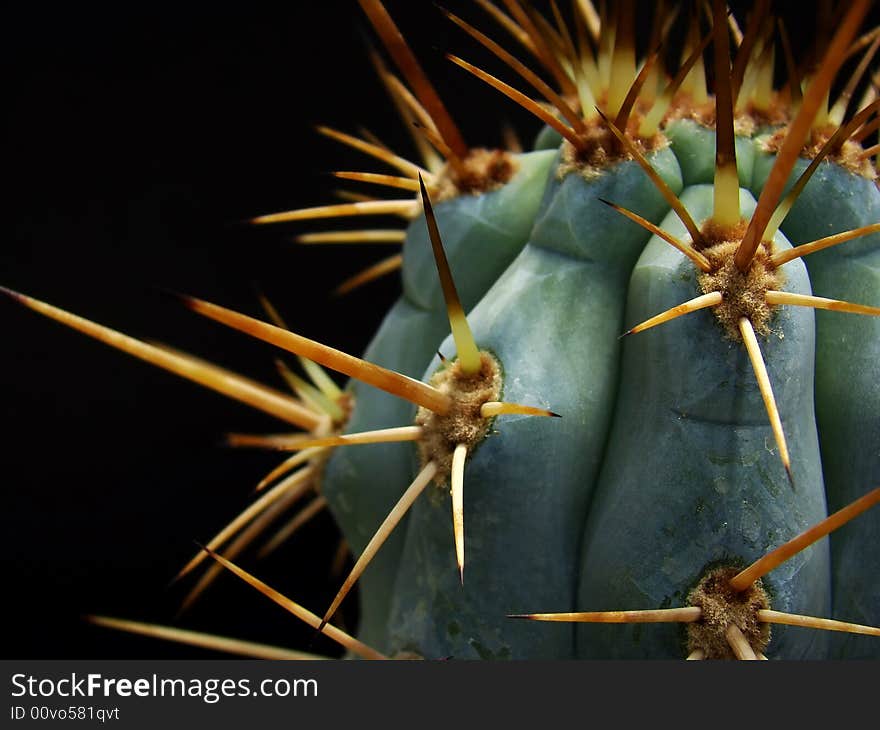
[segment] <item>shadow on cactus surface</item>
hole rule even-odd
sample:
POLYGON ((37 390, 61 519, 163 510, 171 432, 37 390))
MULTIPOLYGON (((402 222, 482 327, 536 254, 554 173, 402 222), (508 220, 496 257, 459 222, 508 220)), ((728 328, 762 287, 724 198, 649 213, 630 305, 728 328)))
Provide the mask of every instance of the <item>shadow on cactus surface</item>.
POLYGON ((296 236, 297 281, 342 269, 343 250, 383 251, 336 287, 347 308, 357 309, 372 288, 398 275, 403 288, 358 358, 339 344, 349 326, 344 315, 324 319, 320 332, 308 329, 309 307, 283 307, 284 295, 263 286, 240 308, 183 295, 185 307, 277 348, 247 346, 276 367, 271 386, 204 360, 202 352, 134 338, 9 288, 3 291, 17 303, 270 416, 226 437, 227 458, 274 457, 243 512, 212 527, 174 580, 183 605, 177 620, 158 623, 96 609, 91 623, 252 656, 295 657, 299 649, 221 638, 223 613, 216 594, 231 572, 305 623, 361 658, 489 659, 526 658, 878 658, 880 652, 880 518, 880 352, 880 192, 877 185, 879 99, 873 69, 880 33, 870 2, 818 3, 809 19, 775 15, 771 2, 728 8, 723 2, 639 4, 476 2, 451 11, 425 6, 432 23, 460 33, 441 74, 451 87, 472 85, 481 116, 493 114, 504 148, 485 148, 457 120, 473 113, 425 72, 425 48, 406 44, 383 3, 361 0, 377 48, 365 50, 408 139, 375 136, 352 121, 318 128, 319 137, 341 144, 338 199, 280 212, 244 211, 250 256, 264 236, 296 236), (311 584, 273 581, 260 562, 282 545, 289 560, 323 566, 311 584), (331 535, 319 560, 296 545, 319 519, 331 535), (524 136, 503 119, 528 113, 543 127, 524 136), (210 633, 187 618, 201 610, 214 617, 210 633))

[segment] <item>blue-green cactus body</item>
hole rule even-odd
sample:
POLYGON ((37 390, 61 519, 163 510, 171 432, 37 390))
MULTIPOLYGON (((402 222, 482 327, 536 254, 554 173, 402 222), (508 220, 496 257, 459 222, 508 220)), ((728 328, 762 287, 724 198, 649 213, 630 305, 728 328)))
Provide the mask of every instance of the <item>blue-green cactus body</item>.
MULTIPOLYGON (((528 238, 554 154, 548 151, 519 155, 517 172, 508 184, 498 190, 481 195, 465 195, 436 205, 437 222, 450 234, 444 239, 464 306, 473 306, 522 248, 528 238)), ((411 224, 404 250, 404 294, 391 309, 364 354, 368 361, 418 379, 450 328, 422 218, 411 224)), ((335 450, 327 465, 321 488, 355 555, 363 549, 412 478, 410 444, 390 443, 335 450)), ((384 646, 385 630, 395 570, 403 544, 402 528, 389 539, 362 580, 361 625, 365 641, 384 646)), ((346 430, 351 433, 393 427, 412 423, 414 406, 369 386, 353 383, 351 389, 356 404, 346 430)))
MULTIPOLYGON (((581 527, 599 465, 616 389, 624 296, 629 273, 648 236, 640 227, 625 221, 598 199, 627 200, 650 219, 659 220, 668 206, 635 162, 624 162, 587 181, 575 172, 550 183, 529 244, 468 317, 477 343, 497 356, 504 372, 504 400, 565 410, 562 420, 499 417, 493 430, 468 461, 465 473, 466 568, 463 588, 455 566, 448 485, 414 504, 390 622, 392 645, 427 656, 484 657, 563 657, 573 655, 573 630, 569 625, 543 626, 506 619, 506 614, 531 610, 539 598, 544 605, 572 610, 581 527)), ((662 150, 651 159, 673 190, 681 187, 678 165, 669 150, 662 150)), ((444 352, 455 351, 449 339, 441 346, 444 352)))
MULTIPOLYGON (((829 510, 838 510, 880 483, 880 318, 826 311, 816 311, 816 405, 829 510)), ((780 227, 795 245, 880 221, 880 192, 874 182, 831 162, 822 162, 780 227)), ((880 545, 880 515, 871 510, 831 537, 834 578, 834 618, 874 626, 880 622, 880 554, 869 546, 880 545)), ((804 257, 816 295, 880 307, 880 235, 874 234, 804 257)), ((872 638, 836 633, 832 640, 834 657, 880 657, 878 642, 872 638)), ((807 166, 802 160, 791 181, 807 166)))
MULTIPOLYGON (((558 657, 682 657, 684 633, 678 626, 602 627, 516 621, 507 614, 684 606, 690 589, 713 563, 748 564, 827 515, 823 468, 833 509, 863 494, 878 481, 877 365, 880 342, 876 319, 777 306, 761 344, 791 453, 794 489, 787 479, 744 345, 728 337, 709 309, 626 339, 621 359, 622 330, 699 294, 693 262, 636 226, 602 203, 602 199, 625 206, 688 241, 683 226, 635 162, 618 163, 589 180, 573 172, 534 189, 544 196, 527 245, 501 274, 501 266, 468 289, 481 260, 465 250, 469 220, 437 218, 467 309, 477 344, 497 356, 503 369, 503 399, 561 410, 561 421, 507 416, 496 419, 488 436, 469 456, 465 472, 466 565, 462 587, 455 561, 448 482, 431 486, 364 576, 362 594, 383 586, 363 635, 382 647, 432 657, 481 658, 558 657), (819 418, 814 412, 814 362, 819 418)), ((879 220, 880 198, 872 181, 818 173, 774 240, 778 249, 847 229, 879 220)), ((421 465, 411 443, 336 454, 325 480, 336 510, 372 480, 377 500, 370 521, 358 516, 360 548, 421 465), (347 465, 350 481, 342 482, 340 465, 347 465), (382 478, 363 481, 370 468, 382 478)), ((877 245, 870 239, 786 264, 783 290, 877 304, 877 245)), ((686 119, 669 124, 670 147, 651 156, 652 163, 700 223, 712 213, 715 140, 713 131, 686 119)), ((878 536, 877 516, 846 528, 834 541, 835 617, 865 623, 878 623, 877 566, 858 552, 878 536)), ((827 543, 819 543, 779 567, 764 579, 773 609, 816 616, 831 616, 832 577, 827 543)), ((423 362, 438 348, 447 357, 454 355, 437 287, 426 282, 433 266, 424 225, 416 222, 409 231, 404 289, 435 313, 423 362)), ((829 655, 866 655, 877 650, 872 639, 832 639, 822 633, 776 627, 767 652, 777 658, 820 658, 829 655)), ((742 215, 749 217, 773 161, 753 139, 736 138, 742 215)), ((416 331, 417 324, 395 309, 367 356, 400 346, 379 342, 416 331)), ((413 408, 398 404, 381 426, 411 423, 413 408)), ((356 413, 350 429, 380 428, 378 420, 356 413)), ((555 143, 551 130, 539 138, 538 147, 555 143)), ((439 365, 435 358, 422 377, 427 381, 439 365)), ((382 364, 405 361, 400 351, 382 364)))
MULTIPOLYGON (((584 536, 578 603, 579 611, 641 609, 686 605, 687 593, 711 563, 749 563, 826 515, 812 398, 813 313, 783 309, 774 316, 771 336, 761 343, 791 447, 795 489, 791 487, 781 464, 754 375, 743 344, 728 339, 714 315, 704 310, 627 339, 623 351, 623 367, 614 424, 584 536)), ((693 263, 656 237, 647 246, 631 276, 626 324, 635 324, 699 294, 693 263)), ((683 656, 683 632, 677 624, 660 624, 648 626, 578 625, 578 653, 587 658, 674 658, 683 656)), ((776 609, 826 616, 830 602, 827 547, 814 547, 781 567, 769 584, 776 609)), ((778 631, 771 650, 775 657, 821 656, 822 635, 778 631)), ((713 190, 708 185, 687 188, 680 197, 698 223, 711 214, 713 190)), ((789 273, 786 290, 809 294, 809 282, 803 267, 789 273)), ((682 238, 687 235, 676 215, 669 214, 662 228, 682 238)), ((749 215, 755 201, 743 190, 740 210, 749 215)))
MULTIPOLYGON (((714 178, 715 156, 715 135, 714 130, 691 120, 680 119, 672 122, 664 128, 664 133, 669 139, 682 171, 682 177, 686 186, 712 183, 714 178)), ((735 137, 737 169, 740 185, 748 189, 752 181, 755 156, 756 152, 752 139, 740 136, 735 137)))
MULTIPOLYGON (((334 516, 355 554, 364 548, 410 479, 411 455, 407 444, 388 443, 337 449, 328 462, 322 482, 322 491, 327 496, 334 516)), ((371 362, 416 377, 433 352, 432 344, 440 341, 449 327, 442 318, 415 306, 403 296, 390 310, 364 355, 371 362)), ((360 623, 363 640, 375 646, 383 645, 385 620, 388 614, 394 567, 403 545, 402 534, 393 534, 361 581, 360 623)), ((411 404, 367 385, 353 383, 350 389, 356 404, 347 426, 350 433, 395 427, 412 422, 414 410, 411 404)))
MULTIPOLYGON (((517 171, 512 179, 496 191, 477 195, 465 194, 435 206, 435 212, 443 233, 444 249, 453 269, 458 294, 466 310, 474 306, 518 254, 527 240, 535 220, 555 156, 555 151, 537 151, 516 156, 517 171)), ((420 216, 409 225, 403 252, 402 280, 405 297, 418 306, 430 311, 448 327, 445 305, 424 217, 420 216)))
POLYGON ((556 130, 548 125, 544 125, 536 136, 533 145, 533 150, 557 150, 562 143, 563 139, 560 133, 556 130))

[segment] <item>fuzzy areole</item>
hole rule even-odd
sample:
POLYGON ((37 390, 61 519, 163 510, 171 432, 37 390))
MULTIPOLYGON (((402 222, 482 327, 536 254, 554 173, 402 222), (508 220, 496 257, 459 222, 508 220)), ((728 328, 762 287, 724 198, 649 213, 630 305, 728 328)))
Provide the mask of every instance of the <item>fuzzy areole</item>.
POLYGON ((437 178, 437 190, 433 196, 437 202, 443 201, 467 194, 475 195, 499 189, 509 182, 519 169, 519 162, 513 155, 503 150, 493 150, 482 148, 469 150, 468 156, 459 161, 458 169, 449 164, 444 165, 437 178))
POLYGON ((438 468, 434 480, 439 486, 447 483, 451 469, 453 452, 458 444, 466 444, 469 452, 487 435, 492 419, 483 417, 480 411, 482 405, 487 402, 500 400, 502 389, 501 366, 495 357, 486 351, 481 351, 481 366, 479 371, 472 375, 464 373, 458 360, 443 366, 431 377, 430 384, 452 397, 451 409, 442 416, 422 407, 417 411, 415 423, 424 429, 424 437, 418 442, 422 466, 433 460, 438 468))
POLYGON ((707 244, 700 250, 710 263, 711 271, 699 274, 698 282, 703 294, 718 292, 723 294, 723 301, 714 307, 713 311, 729 338, 736 341, 740 341, 739 320, 744 317, 748 319, 758 335, 766 337, 770 332, 770 320, 774 308, 765 300, 768 290, 781 290, 786 279, 781 269, 771 264, 770 259, 773 253, 769 242, 762 241, 747 271, 742 273, 735 265, 734 256, 739 246, 747 225, 745 221, 727 231, 714 226, 705 226, 703 233, 707 244))
POLYGON ((744 591, 735 591, 729 582, 740 570, 733 567, 721 567, 709 571, 691 592, 688 597, 688 605, 700 607, 702 611, 702 619, 687 625, 687 648, 688 654, 701 649, 705 654, 706 659, 736 659, 725 635, 730 624, 735 624, 742 632, 755 653, 763 653, 770 639, 770 625, 757 619, 757 611, 769 608, 769 599, 759 580, 744 591))
MULTIPOLYGON (((631 155, 624 147, 602 119, 593 119, 586 122, 587 130, 579 137, 583 146, 579 149, 566 140, 562 143, 560 160, 556 173, 557 179, 561 180, 569 174, 578 173, 588 180, 595 179, 616 162, 632 159, 631 155)), ((628 126, 628 135, 642 155, 651 153, 669 146, 669 141, 661 132, 646 138, 638 136, 637 132, 640 115, 632 114, 628 126)))
MULTIPOLYGON (((828 155, 827 159, 837 164, 855 174, 870 180, 877 180, 877 171, 871 163, 870 157, 866 157, 862 145, 850 139, 846 139, 828 155)), ((803 158, 811 160, 817 157, 832 135, 838 130, 833 125, 820 130, 813 131, 805 143, 801 153, 803 158)), ((768 154, 777 154, 783 143, 787 132, 787 127, 783 127, 769 136, 758 141, 761 149, 768 154)))

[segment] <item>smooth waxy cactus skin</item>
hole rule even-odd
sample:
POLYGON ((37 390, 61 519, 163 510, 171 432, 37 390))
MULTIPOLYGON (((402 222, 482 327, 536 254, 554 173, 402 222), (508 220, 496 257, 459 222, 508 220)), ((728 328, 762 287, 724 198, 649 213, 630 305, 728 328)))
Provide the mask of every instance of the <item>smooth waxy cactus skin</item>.
MULTIPOLYGON (((554 154, 540 151, 518 157, 517 171, 511 181, 498 191, 456 198, 435 207, 439 224, 446 232, 447 254, 457 279, 464 307, 471 308, 526 243, 554 154)), ((405 292, 387 315, 367 349, 365 359, 418 379, 449 327, 423 218, 411 223, 404 249, 403 279, 405 292)), ((381 444, 337 451, 328 462, 322 489, 353 550, 360 553, 411 478, 411 444, 381 444), (365 485, 364 474, 373 475, 365 485)), ((361 609, 365 640, 383 646, 386 638, 386 624, 399 555, 403 548, 403 528, 386 543, 364 580, 364 598, 361 609)), ((369 386, 353 383, 351 390, 357 404, 347 427, 348 433, 393 427, 412 422, 415 407, 369 386)))
MULTIPOLYGON (((681 169, 685 185, 711 184, 714 177, 715 151, 715 131, 690 120, 674 120, 664 127, 664 132, 670 140, 671 145, 681 169)), ((735 142, 737 169, 740 185, 746 188, 751 186, 756 149, 751 139, 737 135, 735 142)))
MULTIPOLYGON (((323 479, 323 490, 332 506, 334 516, 354 551, 362 550, 410 479, 411 454, 407 444, 389 443, 338 450, 328 462, 323 479), (364 474, 373 475, 365 481, 364 474)), ((388 313, 365 354, 370 361, 388 367, 392 367, 405 374, 418 372, 433 351, 428 343, 432 334, 439 341, 448 326, 441 320, 401 298, 388 313), (419 341, 425 344, 420 348, 415 346, 419 341)), ((363 641, 380 647, 384 639, 384 626, 393 587, 393 570, 403 542, 402 533, 393 535, 376 559, 376 563, 363 577, 360 606, 363 641)), ((394 427, 412 421, 414 409, 410 404, 366 385, 356 384, 351 389, 357 404, 348 423, 348 431, 355 432, 394 427)))
MULTIPOLYGON (((578 606, 583 610, 607 610, 623 605, 636 609, 682 605, 689 590, 709 564, 732 560, 745 565, 825 516, 825 507, 812 402, 813 317, 810 311, 780 311, 763 349, 793 451, 796 490, 791 487, 781 466, 751 368, 742 344, 726 339, 712 313, 702 312, 626 339, 615 420, 584 537, 578 606)), ((636 323, 698 294, 692 262, 655 237, 644 250, 630 280, 626 321, 636 323)), ((682 634, 679 626, 582 626, 578 635, 579 654, 586 658, 672 658, 682 655, 682 634)), ((827 547, 820 546, 790 562, 769 587, 780 610, 826 616, 830 604, 827 547)), ((776 656, 792 658, 823 654, 813 641, 822 637, 801 634, 781 639, 771 650, 776 656)), ((712 187, 698 186, 685 189, 680 197, 698 222, 712 213, 712 187)), ((788 273, 787 290, 811 293, 804 268, 788 273)), ((684 229, 673 214, 664 221, 663 229, 683 236, 684 229)), ((754 203, 744 191, 741 204, 744 215, 754 203)))
MULTIPOLYGON (((822 448, 822 462, 830 510, 837 510, 863 493, 864 486, 880 482, 880 321, 875 317, 854 317, 834 312, 816 312, 816 408, 822 448)), ((780 227, 795 245, 880 220, 880 193, 875 183, 830 162, 822 163, 780 227)), ((880 561, 875 550, 864 549, 866 545, 877 545, 880 538, 880 517, 870 512, 832 537, 834 617, 874 626, 880 619, 880 561)), ((804 259, 817 293, 827 297, 880 306, 880 236, 874 234, 809 256, 804 259)), ((877 658, 878 644, 867 637, 838 635, 832 637, 832 657, 877 658)))
MULTIPOLYGON (((469 459, 465 479, 465 509, 469 556, 464 589, 459 584, 451 549, 449 496, 423 500, 413 507, 389 628, 398 646, 428 655, 538 657, 570 656, 573 649, 570 626, 541 627, 505 619, 507 613, 526 610, 536 599, 536 583, 541 583, 541 600, 550 605, 572 606, 580 529, 598 466, 613 402, 626 282, 630 268, 648 236, 640 227, 616 220, 617 214, 598 200, 602 198, 634 200, 649 217, 659 218, 666 206, 662 198, 633 162, 624 162, 591 181, 574 174, 550 181, 529 244, 468 317, 478 344, 494 353, 504 368, 504 399, 553 407, 556 401, 567 404, 561 421, 535 423, 527 419, 498 418, 495 431, 469 459), (547 381, 557 383, 551 402, 542 392, 547 381)), ((673 155, 665 149, 652 158, 674 190, 680 188, 680 176, 673 155)), ((447 339, 440 351, 454 353, 454 345, 447 339)))
MULTIPOLYGON (((454 270, 456 287, 465 309, 472 308, 521 250, 533 226, 554 157, 553 151, 538 151, 515 156, 516 171, 512 179, 496 191, 483 194, 460 196, 451 201, 436 205, 437 220, 443 231, 444 248, 454 270)), ((423 217, 419 216, 409 227, 403 254, 402 282, 405 297, 418 306, 432 310, 448 329, 444 303, 423 217)))
MULTIPOLYGON (((647 235, 637 225, 624 222, 597 199, 603 197, 635 201, 646 214, 658 220, 666 208, 661 196, 631 161, 592 182, 575 175, 550 182, 530 245, 505 274, 512 283, 499 281, 485 300, 486 323, 476 311, 470 319, 480 345, 497 354, 505 370, 505 398, 515 402, 540 403, 540 385, 549 374, 567 386, 556 395, 575 408, 562 428, 550 423, 537 430, 531 422, 498 426, 507 437, 499 455, 490 438, 470 461, 468 471, 477 483, 499 479, 508 486, 494 491, 491 504, 468 504, 467 515, 498 515, 500 503, 508 503, 513 519, 502 520, 504 533, 520 537, 563 510, 569 522, 555 551, 547 548, 544 532, 534 532, 538 541, 521 549, 541 558, 532 568, 517 560, 514 568, 557 581, 568 604, 576 571, 574 562, 588 487, 596 472, 604 431, 610 415, 622 311, 622 295, 628 272, 647 235), (561 433, 559 464, 550 474, 530 471, 533 455, 561 433), (560 317, 571 317, 573 329, 565 350, 546 349, 546 333, 557 329, 560 317), (544 519, 533 509, 522 509, 523 499, 535 500, 540 493, 536 481, 555 497, 541 500, 544 519), (535 312, 526 330, 512 312, 535 312), (581 315, 572 317, 570 302, 580 301, 581 315), (556 473, 571 487, 558 491, 556 473), (595 310, 608 311, 608 317, 592 319, 595 310), (582 212, 587 204, 588 215, 571 217, 570 210, 582 212), (511 449, 519 453, 518 460, 505 458, 511 449), (586 389, 578 372, 591 381, 586 389), (584 457, 582 443, 592 444, 584 457), (519 365, 508 371, 505 361, 519 365)), ((390 444, 344 450, 332 456, 323 479, 323 490, 355 553, 362 549, 412 476, 410 444, 390 444), (377 475, 366 488, 363 474, 377 475)), ((435 276, 427 277, 429 247, 420 220, 411 226, 404 251, 404 297, 390 312, 364 356, 372 362, 412 375, 411 365, 437 350, 436 332, 447 328, 435 276), (435 307, 431 315, 413 305, 412 300, 435 307)), ((437 211, 452 267, 463 271, 462 300, 468 306, 492 271, 467 243, 477 238, 471 227, 455 228, 475 219, 486 198, 503 198, 485 223, 494 229, 509 225, 517 233, 508 237, 513 249, 519 236, 533 228, 527 211, 534 210, 555 152, 530 154, 535 164, 521 189, 512 183, 497 193, 440 204, 437 211), (479 276, 473 272, 475 257, 480 267, 479 276)), ((363 579, 364 639, 386 647, 387 601, 395 595, 395 610, 389 622, 397 641, 389 650, 418 649, 423 655, 463 655, 456 642, 414 647, 409 627, 421 617, 406 598, 412 590, 428 596, 441 589, 418 591, 431 576, 418 561, 418 576, 408 577, 409 556, 394 583, 399 553, 418 554, 408 543, 401 545, 402 530, 388 541, 363 579)), ((498 610, 510 601, 511 582, 480 577, 474 563, 468 567, 468 579, 480 584, 497 583, 497 592, 476 599, 474 619, 461 615, 462 603, 450 600, 450 624, 461 626, 466 656, 530 656, 537 650, 548 657, 572 652, 572 629, 559 627, 561 649, 554 650, 542 627, 511 624, 498 610), (475 648, 473 635, 486 636, 484 615, 505 638, 475 648)), ((352 432, 393 426, 412 420, 412 407, 365 386, 354 386, 357 405, 347 429, 352 432)), ((675 191, 681 188, 680 173, 668 149, 655 156, 654 162, 675 191)), ((425 528, 410 527, 411 540, 424 541, 438 531, 448 536, 448 523, 431 514, 425 528)), ((432 559, 440 561, 443 589, 460 593, 457 578, 450 579, 446 569, 452 552, 441 550, 432 559)), ((523 582, 520 604, 524 610, 532 593, 529 582, 523 582)), ((497 555, 484 555, 486 572, 494 574, 497 555)), ((447 341, 438 348, 447 356, 454 354, 454 346, 447 341)), ((409 521, 420 524, 423 500, 409 521)), ((447 498, 439 511, 446 515, 450 512, 447 498)), ((471 529, 478 535, 482 532, 478 521, 471 529)), ((478 538, 469 551, 480 551, 478 538)), ((488 262, 503 260, 496 252, 488 262)))
MULTIPOLYGON (((577 627, 556 624, 541 626, 508 620, 504 614, 536 610, 600 610, 680 605, 705 568, 717 562, 745 564, 827 515, 813 403, 813 361, 841 348, 815 339, 812 310, 785 307, 774 313, 770 337, 761 341, 792 453, 794 490, 782 469, 751 366, 741 343, 730 341, 709 312, 627 339, 618 382, 619 333, 625 328, 698 294, 693 263, 656 238, 645 247, 646 234, 599 201, 618 202, 656 222, 668 207, 634 163, 621 163, 586 183, 577 173, 550 180, 528 245, 468 316, 478 343, 497 355, 504 369, 506 400, 566 406, 563 422, 534 424, 525 419, 497 420, 493 433, 468 460, 465 495, 469 557, 464 588, 459 583, 452 547, 448 485, 415 504, 402 549, 385 640, 391 650, 463 658, 568 657, 681 657, 684 637, 680 627, 577 627), (541 396, 541 383, 555 383, 553 400, 541 396), (572 575, 581 577, 578 591, 570 592, 572 575), (600 470, 599 493, 590 500, 600 470), (575 533, 585 524, 581 543, 575 533)), ((700 223, 711 215, 713 169, 714 132, 687 120, 670 124, 672 146, 651 158, 676 193, 689 184, 680 197, 700 223)), ((798 556, 765 581, 776 609, 809 615, 831 614, 829 548, 823 543, 798 556)), ((780 658, 827 657, 830 638, 814 632, 776 628, 768 651, 780 658)), ((739 181, 759 194, 769 164, 756 141, 737 137, 739 181)), ((871 303, 860 280, 830 293, 825 283, 849 270, 845 261, 819 278, 817 294, 871 303)), ((877 219, 869 204, 859 218, 841 213, 836 231, 791 227, 803 242, 877 219)), ((803 261, 786 264, 786 292, 813 293, 803 261)), ((845 607, 837 618, 872 623, 876 600, 858 611, 845 607)), ((857 336, 877 343, 874 319, 858 319, 857 336)), ((688 234, 671 212, 661 226, 684 240, 688 234)), ((877 460, 862 448, 867 473, 858 483, 869 483, 877 460)), ((740 210, 747 220, 755 200, 744 190, 740 210)), ((405 483, 418 468, 412 447, 405 445, 411 456, 405 483)), ((864 491, 854 487, 833 506, 839 507, 864 491)), ((877 418, 855 417, 871 432, 877 418)), ((455 346, 448 337, 440 351, 453 355, 455 346)), ((776 249, 790 245, 778 234, 776 249)), ((838 552, 848 552, 845 532, 838 552)))
MULTIPOLYGON (((815 341, 812 311, 788 307, 775 312, 770 336, 762 345, 792 451, 794 490, 782 470, 751 367, 741 343, 729 341, 708 311, 627 340, 621 380, 617 383, 617 335, 623 328, 620 309, 626 289, 630 293, 625 324, 636 323, 698 294, 693 263, 655 239, 642 251, 645 234, 633 225, 633 254, 617 237, 629 224, 599 202, 625 200, 628 207, 656 221, 666 206, 642 177, 650 201, 639 199, 636 165, 625 162, 586 184, 577 174, 551 180, 529 244, 469 316, 477 341, 498 356, 505 370, 506 399, 540 401, 540 382, 559 383, 555 395, 569 406, 563 424, 496 423, 496 432, 469 458, 466 499, 469 558, 466 587, 459 586, 452 552, 449 493, 439 490, 416 505, 410 521, 388 626, 392 648, 433 656, 501 658, 561 656, 604 657, 676 657, 683 652, 683 633, 679 627, 578 627, 573 651, 567 626, 538 627, 504 620, 502 615, 549 603, 556 611, 679 605, 708 565, 726 561, 744 565, 822 518, 827 513, 813 404, 813 360, 841 347, 815 341), (572 563, 570 525, 588 507, 580 563, 572 563), (602 453, 612 406, 589 400, 596 393, 619 393, 610 445, 602 453), (553 329, 554 345, 542 354, 529 335, 553 329), (537 477, 529 470, 538 449, 549 457, 537 477), (548 440, 581 445, 574 453, 546 448, 548 440), (565 323, 580 322, 577 334, 552 318, 565 309, 565 323), (575 596, 567 592, 571 570, 581 577, 575 596), (600 492, 591 504, 590 497, 601 466, 600 492), (554 525, 529 539, 534 525, 554 525), (662 554, 661 567, 643 557, 662 554), (574 375, 579 385, 573 391, 564 384, 574 375), (629 278, 637 254, 642 257, 629 278)), ((691 184, 680 196, 699 222, 712 215, 711 176, 714 133, 691 122, 673 122, 672 147, 652 159, 676 192, 691 184)), ((798 556, 766 581, 776 609, 809 615, 830 615, 829 550, 823 543, 798 556)), ((777 627, 769 651, 779 658, 827 657, 828 636, 777 627)), ((740 182, 759 192, 767 161, 753 140, 737 138, 740 182)), ((802 260, 786 264, 786 290, 810 295, 812 289, 802 260)), ((828 295, 830 272, 818 277, 822 295, 871 302, 859 280, 828 295)), ((794 229, 804 241, 877 219, 869 204, 859 219, 848 215, 836 230, 794 229)), ((837 618, 872 623, 874 608, 870 601, 855 618, 848 607, 837 618)), ((661 227, 684 239, 688 235, 675 215, 669 214, 661 227)), ((755 200, 743 190, 740 213, 748 219, 755 200)), ((858 334, 876 343, 873 319, 858 334)), ((861 493, 856 487, 837 501, 837 508, 861 493)), ((870 430, 877 418, 860 419, 870 430)), ((455 352, 448 337, 441 350, 455 352)), ((779 234, 776 249, 789 247, 779 234)), ((838 551, 846 554, 845 532, 838 551)))

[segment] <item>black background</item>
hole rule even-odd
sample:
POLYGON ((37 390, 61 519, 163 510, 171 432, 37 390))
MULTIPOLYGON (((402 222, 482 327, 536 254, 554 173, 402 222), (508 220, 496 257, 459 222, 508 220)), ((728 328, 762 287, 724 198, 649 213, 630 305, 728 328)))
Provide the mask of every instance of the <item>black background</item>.
MULTIPOLYGON (((355 0, 316 3, 176 5, 19 4, 4 11, 5 129, 2 162, 6 186, 0 283, 136 336, 156 338, 281 388, 272 363, 274 350, 189 313, 164 291, 183 291, 259 317, 254 285, 261 287, 297 331, 358 354, 399 290, 394 276, 339 300, 328 295, 338 282, 391 251, 386 247, 303 247, 292 244, 292 233, 329 227, 321 223, 254 228, 240 222, 256 214, 331 202, 330 169, 382 169, 368 159, 314 133, 313 126, 321 122, 353 133, 361 123, 412 158, 408 137, 365 58, 364 39, 371 34, 355 0)), ((2 654, 7 658, 121 658, 206 657, 209 653, 90 627, 80 615, 98 613, 184 626, 288 646, 309 646, 313 632, 230 575, 224 576, 188 615, 174 619, 186 586, 166 585, 197 548, 248 503, 253 484, 279 460, 271 454, 230 450, 221 444, 226 431, 276 431, 280 426, 272 419, 112 350, 4 300, 0 302, 2 419, 2 576, 6 618, 2 654)), ((538 123, 443 58, 449 49, 497 71, 499 67, 427 2, 396 1, 387 4, 472 144, 500 145, 499 120, 506 116, 529 140, 538 123)), ((242 561, 260 577, 320 614, 339 583, 327 575, 338 535, 325 514, 266 562, 242 561)), ((483 27, 494 27, 471 2, 446 3, 483 27)), ((318 638, 311 649, 336 654, 335 645, 318 638)))

